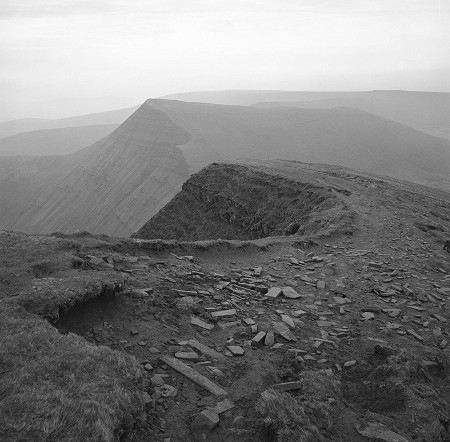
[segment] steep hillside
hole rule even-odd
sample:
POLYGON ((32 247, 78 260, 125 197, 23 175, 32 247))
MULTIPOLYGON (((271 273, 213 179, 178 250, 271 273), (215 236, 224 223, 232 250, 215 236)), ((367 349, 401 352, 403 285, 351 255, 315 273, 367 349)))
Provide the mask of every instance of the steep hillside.
POLYGON ((125 121, 139 107, 132 107, 130 108, 120 109, 116 110, 89 114, 52 120, 53 119, 23 119, 7 121, 0 123, 0 139, 20 133, 48 129, 62 128, 95 125, 109 125, 113 124, 118 125, 125 121))
POLYGON ((243 105, 274 106, 279 105, 315 108, 352 107, 372 113, 446 139, 450 139, 450 94, 437 92, 399 91, 381 91, 339 92, 314 92, 292 91, 236 91, 196 92, 181 94, 173 94, 162 98, 187 101, 196 101, 209 103, 243 105))
POLYGON ((351 229, 352 214, 341 200, 332 193, 332 189, 312 183, 309 176, 300 175, 294 180, 248 168, 242 165, 228 164, 212 164, 193 176, 183 184, 182 191, 139 230, 135 236, 148 239, 161 238, 193 241, 213 238, 230 239, 252 239, 279 235, 331 233, 340 229, 351 229))
POLYGON ((448 172, 450 165, 450 142, 430 136, 410 128, 359 110, 347 108, 331 109, 307 109, 285 108, 257 109, 241 106, 224 106, 163 100, 148 100, 151 106, 164 112, 178 125, 186 130, 191 136, 190 141, 181 147, 188 163, 194 172, 209 163, 219 159, 228 160, 239 158, 269 159, 276 158, 339 165, 362 171, 372 172, 444 189, 450 190, 450 180, 448 172))
POLYGON ((83 148, 91 145, 109 134, 117 128, 118 124, 108 124, 104 125, 93 125, 40 130, 24 132, 4 138, 0 138, 0 155, 61 155, 77 151, 83 148))
POLYGON ((65 156, 41 157, 0 157, 0 228, 42 233, 83 229, 100 233, 127 235, 138 229, 173 197, 190 174, 215 161, 242 158, 263 159, 276 158, 306 162, 334 164, 368 172, 374 172, 450 190, 450 143, 380 117, 354 109, 302 109, 281 107, 266 109, 238 106, 229 106, 162 100, 149 100, 111 134, 88 148, 65 156))
POLYGON ((188 141, 189 135, 170 121, 167 116, 143 104, 138 112, 107 137, 90 147, 69 155, 48 157, 1 157, 0 162, 0 204, 2 208, 0 215, 0 226, 3 228, 35 232, 72 231, 82 229, 109 234, 128 235, 142 225, 148 217, 168 202, 179 189, 188 175, 188 167, 177 145, 188 141))

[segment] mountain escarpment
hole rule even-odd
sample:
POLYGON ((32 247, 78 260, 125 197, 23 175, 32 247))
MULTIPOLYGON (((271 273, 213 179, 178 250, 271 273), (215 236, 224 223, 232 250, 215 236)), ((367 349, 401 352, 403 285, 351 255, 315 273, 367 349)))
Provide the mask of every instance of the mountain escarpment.
POLYGON ((126 236, 138 228, 174 196, 188 176, 188 167, 178 145, 189 141, 189 134, 170 120, 165 114, 145 104, 112 133, 88 148, 63 156, 35 157, 1 157, 0 162, 0 228, 42 233, 58 231, 68 232, 82 229, 94 232, 126 236))
POLYGON ((330 187, 317 185, 299 175, 297 179, 289 179, 240 164, 220 164, 214 163, 193 176, 184 184, 180 193, 168 204, 142 227, 134 236, 149 239, 160 238, 192 241, 206 239, 252 239, 272 236, 321 233, 330 233, 340 228, 351 226, 352 214, 343 201, 335 195, 330 187))

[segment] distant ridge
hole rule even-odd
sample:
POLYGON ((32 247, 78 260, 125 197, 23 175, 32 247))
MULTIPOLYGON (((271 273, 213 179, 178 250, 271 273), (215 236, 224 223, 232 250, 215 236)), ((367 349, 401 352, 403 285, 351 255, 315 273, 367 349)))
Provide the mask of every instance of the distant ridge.
POLYGON ((84 126, 93 125, 120 124, 126 120, 130 115, 138 109, 138 106, 132 107, 71 117, 59 119, 39 119, 33 118, 13 120, 7 121, 0 123, 0 138, 4 138, 10 136, 21 133, 38 130, 60 128, 84 126))
POLYGON ((166 100, 147 100, 151 105, 168 114, 173 121, 191 134, 191 140, 181 148, 193 173, 204 166, 219 159, 228 160, 240 158, 270 159, 275 158, 297 160, 305 162, 333 164, 368 172, 372 172, 444 189, 450 191, 450 143, 411 128, 354 108, 306 109, 284 107, 258 108, 243 106, 227 106, 166 100))
POLYGON ((305 162, 333 164, 367 172, 372 172, 431 186, 450 191, 450 143, 411 128, 354 108, 304 109, 289 107, 264 108, 241 106, 231 106, 152 99, 147 101, 111 134, 89 147, 65 156, 33 157, 0 157, 0 229, 9 229, 40 233, 80 230, 126 236, 137 230, 175 196, 188 176, 211 162, 243 158, 295 160, 305 162))
POLYGON ((342 92, 274 91, 268 90, 231 90, 229 91, 206 91, 183 93, 169 95, 161 98, 189 101, 231 105, 286 106, 292 106, 306 108, 319 108, 352 107, 372 113, 412 127, 438 137, 450 139, 450 93, 442 92, 409 91, 397 90, 376 90, 372 91, 342 92))
POLYGON ((103 125, 97 125, 79 126, 50 129, 46 129, 24 132, 0 139, 0 155, 62 155, 76 151, 91 145, 111 133, 114 129, 118 127, 118 124, 105 124, 103 125))

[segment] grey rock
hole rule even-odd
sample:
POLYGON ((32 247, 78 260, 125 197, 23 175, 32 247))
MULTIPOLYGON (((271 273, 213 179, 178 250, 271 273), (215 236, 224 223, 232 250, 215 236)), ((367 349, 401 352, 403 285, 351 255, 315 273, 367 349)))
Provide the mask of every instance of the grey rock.
POLYGON ((191 428, 192 432, 198 441, 208 441, 208 435, 212 429, 214 429, 218 424, 220 419, 218 414, 214 411, 210 409, 206 409, 200 413, 192 423, 191 428))
POLYGON ((408 442, 408 440, 402 436, 392 431, 385 425, 377 422, 370 422, 364 425, 356 426, 356 430, 363 436, 370 438, 387 442, 408 442))
POLYGON ((297 339, 285 323, 281 322, 276 322, 278 323, 275 323, 273 328, 274 332, 278 334, 284 338, 285 339, 291 341, 297 341, 297 339))
POLYGON ((235 356, 241 356, 245 353, 243 348, 239 346, 230 345, 232 346, 227 346, 228 350, 235 356))
POLYGON ((188 310, 196 306, 197 304, 193 297, 189 296, 185 296, 179 299, 178 299, 176 303, 176 307, 181 310, 188 310))
POLYGON ((274 345, 275 338, 274 336, 274 332, 272 331, 268 331, 265 337, 264 345, 266 346, 270 346, 274 345))
POLYGON ((197 360, 199 359, 199 355, 196 352, 190 351, 187 352, 181 351, 175 353, 175 357, 179 359, 196 361, 197 360))
POLYGON ((284 296, 290 299, 296 299, 301 297, 301 295, 297 293, 295 289, 292 287, 287 286, 282 288, 282 292, 284 296))

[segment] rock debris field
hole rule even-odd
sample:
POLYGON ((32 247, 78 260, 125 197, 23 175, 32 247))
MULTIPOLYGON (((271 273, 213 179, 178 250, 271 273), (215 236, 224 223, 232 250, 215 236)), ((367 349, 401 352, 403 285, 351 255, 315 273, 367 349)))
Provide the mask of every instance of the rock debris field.
MULTIPOLYGON (((33 236, 2 231, 0 238, 5 251, 2 278, 2 302, 17 302, 31 312, 49 320, 64 335, 75 332, 94 346, 105 346, 134 357, 139 365, 141 404, 124 437, 134 441, 297 441, 449 441, 449 364, 450 255, 443 251, 439 235, 421 228, 434 202, 420 195, 399 204, 382 202, 385 194, 374 192, 372 200, 351 196, 358 217, 353 234, 320 238, 284 237, 251 241, 208 241, 189 243, 121 239, 88 235, 33 236), (74 281, 81 288, 84 283, 114 281, 115 287, 79 302, 67 300, 53 308, 53 294, 74 281), (20 262, 16 255, 28 241, 38 251, 39 263, 33 255, 20 262)), ((440 206, 443 212, 450 210, 448 201, 440 206)))

